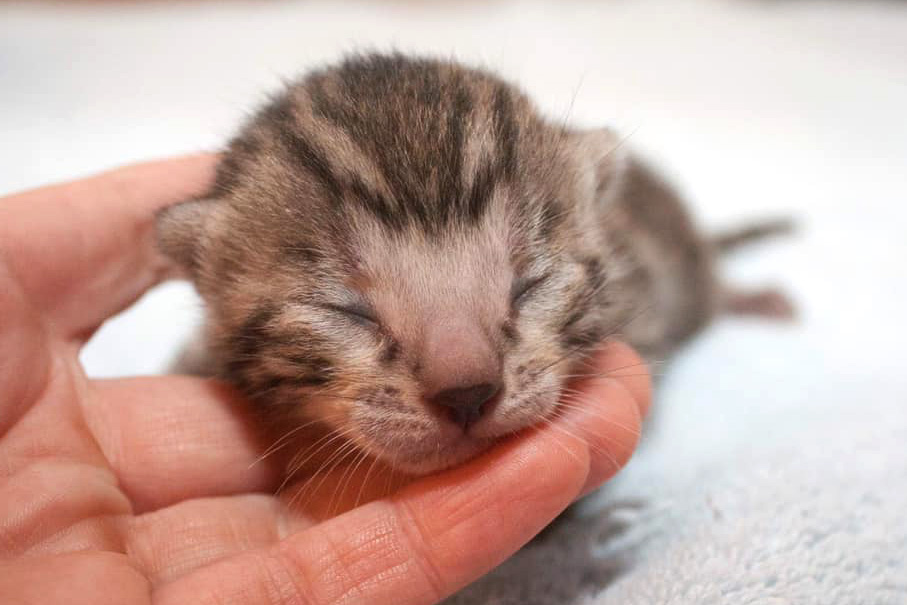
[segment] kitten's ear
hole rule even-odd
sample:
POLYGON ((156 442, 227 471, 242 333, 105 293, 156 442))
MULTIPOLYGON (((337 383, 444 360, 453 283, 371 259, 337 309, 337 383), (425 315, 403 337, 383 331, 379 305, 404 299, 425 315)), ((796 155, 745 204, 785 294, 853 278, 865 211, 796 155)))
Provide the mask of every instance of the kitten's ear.
POLYGON ((624 144, 625 138, 620 136, 613 130, 605 128, 588 130, 574 131, 572 135, 575 151, 590 169, 594 177, 597 197, 613 194, 619 189, 621 180, 628 163, 628 153, 624 144))
POLYGON ((155 227, 158 246, 163 253, 191 275, 194 275, 198 265, 200 253, 212 218, 218 205, 218 200, 209 198, 186 201, 162 209, 156 214, 155 227))

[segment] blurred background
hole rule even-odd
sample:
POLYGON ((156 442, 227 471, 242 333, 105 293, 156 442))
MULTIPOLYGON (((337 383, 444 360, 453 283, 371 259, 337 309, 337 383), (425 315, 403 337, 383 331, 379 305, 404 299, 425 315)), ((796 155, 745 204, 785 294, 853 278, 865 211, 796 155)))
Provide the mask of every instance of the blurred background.
MULTIPOLYGON (((706 228, 717 228, 767 215, 792 215, 801 225, 795 236, 748 249, 729 260, 723 269, 739 284, 779 285, 798 303, 800 318, 794 325, 752 319, 721 319, 668 366, 653 368, 661 381, 649 441, 615 486, 617 495, 668 504, 674 519, 687 510, 682 522, 661 522, 661 542, 647 535, 649 568, 655 581, 676 571, 679 527, 702 541, 723 517, 703 511, 734 510, 723 518, 753 521, 753 532, 742 535, 735 528, 714 539, 712 548, 683 555, 686 571, 702 569, 705 582, 722 576, 724 565, 695 567, 691 562, 703 552, 723 552, 722 563, 763 542, 776 568, 765 594, 775 589, 786 598, 775 602, 902 603, 904 543, 886 551, 893 538, 907 541, 903 519, 907 489, 888 489, 888 500, 875 497, 895 480, 907 478, 907 373, 902 368, 907 339, 907 1, 612 0, 385 2, 373 1, 0 2, 0 194, 96 172, 126 163, 169 155, 220 148, 241 120, 284 81, 347 52, 368 47, 452 56, 495 69, 520 83, 551 117, 568 118, 577 126, 611 125, 629 137, 629 144, 648 155, 680 186, 706 228), (820 569, 837 569, 845 557, 866 554, 855 570, 902 569, 879 580, 880 600, 826 598, 788 600, 791 571, 827 556, 820 569), (825 519, 813 535, 825 535, 834 528, 847 528, 839 547, 816 546, 811 552, 798 542, 788 558, 775 555, 810 519, 825 519), (788 513, 795 516, 786 526, 776 521, 788 513)), ((107 323, 82 353, 89 373, 99 377, 160 372, 201 314, 197 298, 186 283, 163 284, 130 310, 107 323)), ((817 583, 839 577, 820 571, 817 583)), ((668 602, 652 598, 614 602, 668 602)), ((857 591, 861 582, 840 583, 857 591)))

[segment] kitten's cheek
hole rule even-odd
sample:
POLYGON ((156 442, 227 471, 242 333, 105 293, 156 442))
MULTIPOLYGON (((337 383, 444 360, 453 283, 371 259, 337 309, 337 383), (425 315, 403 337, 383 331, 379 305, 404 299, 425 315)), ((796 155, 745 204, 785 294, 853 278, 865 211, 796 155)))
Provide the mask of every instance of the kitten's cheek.
POLYGON ((302 423, 308 423, 319 421, 332 429, 339 431, 349 426, 351 421, 351 411, 349 402, 337 399, 338 398, 302 396, 298 405, 297 415, 302 423))

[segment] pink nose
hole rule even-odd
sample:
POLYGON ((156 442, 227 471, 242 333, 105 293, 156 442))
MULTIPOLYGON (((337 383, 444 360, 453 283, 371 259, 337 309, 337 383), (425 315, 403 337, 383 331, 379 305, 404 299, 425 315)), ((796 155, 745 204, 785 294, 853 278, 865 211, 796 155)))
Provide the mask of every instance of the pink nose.
POLYGON ((470 321, 443 321, 435 324, 429 331, 423 352, 421 379, 426 400, 442 409, 454 422, 465 430, 482 416, 490 407, 486 404, 498 394, 502 385, 500 357, 485 334, 470 321))
POLYGON ((461 388, 451 388, 442 391, 430 399, 433 403, 448 410, 451 420, 465 431, 469 426, 477 421, 487 409, 486 403, 495 397, 500 388, 500 384, 488 383, 482 383, 473 386, 461 388))

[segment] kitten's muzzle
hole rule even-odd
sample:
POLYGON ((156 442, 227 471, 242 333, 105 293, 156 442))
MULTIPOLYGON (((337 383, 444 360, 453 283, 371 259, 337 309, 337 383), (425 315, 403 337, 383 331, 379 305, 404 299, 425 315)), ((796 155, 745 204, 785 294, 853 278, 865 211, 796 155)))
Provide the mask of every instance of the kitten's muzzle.
POLYGON ((428 328, 422 355, 422 370, 419 378, 423 391, 423 396, 428 405, 446 416, 464 432, 492 407, 489 403, 500 392, 503 383, 500 357, 494 346, 485 333, 473 318, 467 314, 452 314, 438 317, 428 328))
POLYGON ((450 388, 441 391, 430 399, 431 403, 447 411, 451 420, 465 431, 480 418, 491 406, 487 404, 498 395, 501 389, 500 383, 487 382, 466 387, 450 388))

